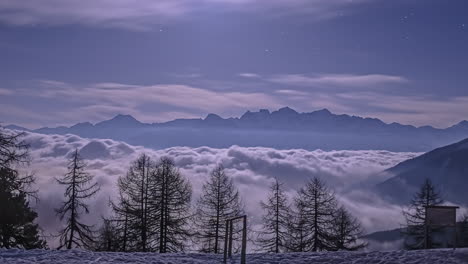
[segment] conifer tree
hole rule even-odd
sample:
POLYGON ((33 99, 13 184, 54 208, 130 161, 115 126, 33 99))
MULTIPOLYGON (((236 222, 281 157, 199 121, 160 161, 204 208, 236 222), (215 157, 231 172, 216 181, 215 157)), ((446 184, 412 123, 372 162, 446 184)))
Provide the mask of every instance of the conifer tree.
POLYGON ((301 221, 293 225, 293 237, 301 239, 300 244, 297 240, 291 244, 299 244, 299 248, 296 247, 292 250, 296 251, 300 249, 302 251, 314 251, 333 250, 333 218, 337 207, 337 203, 334 195, 325 185, 322 181, 317 178, 313 178, 302 188, 299 191, 295 201, 296 206, 300 215, 295 219, 301 221))
POLYGON ((151 201, 151 192, 150 188, 154 185, 154 176, 156 168, 156 164, 145 154, 141 154, 131 165, 126 175, 119 178, 118 185, 120 191, 120 195, 118 203, 112 206, 121 225, 121 229, 123 237, 123 251, 156 251, 158 224, 150 220, 150 215, 154 213, 152 211, 158 210, 156 203, 151 201))
POLYGON ((115 230, 118 247, 116 251, 128 252, 126 251, 136 250, 136 248, 132 247, 138 239, 139 232, 134 232, 136 229, 131 227, 132 222, 131 220, 136 218, 132 218, 132 212, 129 206, 129 202, 125 198, 121 191, 119 194, 119 199, 117 203, 111 202, 110 203, 114 213, 109 221, 113 223, 115 230))
POLYGON ((259 234, 258 240, 261 250, 270 253, 278 253, 286 251, 286 244, 289 236, 288 234, 288 230, 291 214, 290 215, 289 205, 281 183, 276 178, 275 181, 270 188, 270 193, 266 202, 266 203, 262 201, 260 204, 264 211, 264 215, 262 217, 262 229, 259 234))
POLYGON ((0 248, 22 248, 26 249, 41 248, 46 248, 46 243, 39 237, 39 227, 34 222, 38 214, 29 208, 28 194, 25 190, 25 182, 18 175, 16 171, 6 168, 0 168, 0 248))
POLYGON ((311 230, 308 229, 306 225, 306 220, 304 208, 303 203, 295 198, 294 202, 294 206, 291 210, 291 216, 288 223, 288 236, 286 242, 286 248, 288 252, 304 252, 308 251, 309 240, 308 239, 311 235, 311 230))
POLYGON ((21 164, 28 163, 29 157, 28 152, 29 146, 22 139, 26 133, 15 133, 5 129, 0 126, 0 168, 5 168, 12 169, 11 165, 21 164))
POLYGON ((35 192, 29 189, 34 182, 33 174, 21 177, 17 170, 13 169, 13 166, 27 164, 29 160, 28 149, 28 145, 20 139, 24 136, 24 133, 16 133, 8 131, 0 127, 0 247, 9 248, 22 248, 29 249, 46 247, 46 243, 39 235, 39 226, 34 222, 37 217, 37 213, 32 210, 29 205, 29 198, 35 198, 35 192))
POLYGON ((126 176, 119 178, 120 197, 117 204, 113 205, 118 232, 121 237, 123 251, 147 251, 163 253, 184 251, 187 239, 191 234, 188 229, 190 217, 190 206, 192 190, 190 183, 182 176, 172 160, 164 157, 156 164, 149 156, 142 154, 131 166, 126 176))
POLYGON ((150 217, 154 221, 159 222, 159 253, 180 252, 185 250, 187 240, 191 234, 188 229, 189 221, 191 217, 190 212, 190 207, 192 192, 192 188, 187 179, 182 176, 172 160, 166 157, 162 157, 159 162, 155 175, 155 190, 152 194, 152 201, 154 201, 158 210, 150 217))
MULTIPOLYGON (((406 226, 403 233, 405 236, 405 247, 408 249, 423 249, 425 246, 425 232, 426 210, 425 206, 430 206, 439 205, 443 203, 440 193, 438 191, 429 179, 426 179, 418 192, 414 196, 408 209, 402 212, 406 220, 406 226)), ((427 236, 428 240, 427 243, 429 248, 436 246, 432 238, 432 234, 438 230, 434 228, 428 228, 427 232, 428 232, 427 236)))
POLYGON ((363 242, 359 242, 358 238, 363 234, 361 225, 358 220, 349 213, 344 207, 340 207, 334 214, 333 225, 333 238, 334 250, 342 250, 353 251, 361 249, 367 246, 367 244, 363 242))
POLYGON ((121 240, 119 235, 119 231, 117 227, 116 222, 112 221, 113 220, 102 218, 102 225, 98 231, 98 234, 95 240, 95 245, 93 250, 97 251, 114 252, 120 251, 122 247, 121 244, 121 240))
POLYGON ((241 202, 239 193, 230 177, 226 174, 222 165, 218 165, 211 173, 209 178, 202 188, 202 194, 197 202, 196 219, 196 224, 198 228, 197 237, 198 243, 202 246, 199 248, 200 252, 217 254, 222 252, 224 237, 226 231, 225 222, 226 220, 243 214, 243 207, 241 202))
POLYGON ((60 208, 56 209, 57 214, 61 220, 65 219, 66 221, 65 227, 59 232, 60 242, 59 249, 63 248, 70 249, 75 247, 80 248, 92 246, 93 238, 93 233, 92 226, 83 223, 80 219, 83 214, 89 214, 89 206, 85 201, 95 195, 100 189, 97 183, 93 181, 93 176, 87 173, 85 170, 86 165, 80 156, 78 150, 75 150, 70 160, 69 159, 68 171, 63 177, 57 180, 58 183, 66 187, 64 195, 66 199, 60 208))

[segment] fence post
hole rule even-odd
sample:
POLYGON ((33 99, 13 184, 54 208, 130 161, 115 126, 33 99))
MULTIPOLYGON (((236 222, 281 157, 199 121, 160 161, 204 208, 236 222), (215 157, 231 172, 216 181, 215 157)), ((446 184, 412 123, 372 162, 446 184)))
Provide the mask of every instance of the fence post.
POLYGON ((243 219, 243 226, 242 243, 241 260, 241 264, 246 264, 246 253, 247 235, 247 216, 244 216, 243 219))

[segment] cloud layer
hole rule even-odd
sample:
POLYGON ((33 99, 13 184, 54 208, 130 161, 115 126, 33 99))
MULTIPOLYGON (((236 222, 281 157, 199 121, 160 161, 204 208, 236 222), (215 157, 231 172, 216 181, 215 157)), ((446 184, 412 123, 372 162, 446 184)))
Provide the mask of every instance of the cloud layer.
POLYGON ((259 202, 265 198, 270 184, 275 177, 284 182, 289 196, 293 196, 295 192, 308 178, 316 176, 325 180, 337 193, 341 202, 360 218, 367 231, 380 230, 400 226, 401 208, 384 202, 368 193, 363 187, 375 181, 375 176, 381 171, 409 158, 415 157, 418 153, 396 153, 385 151, 309 151, 297 149, 289 150, 279 150, 267 148, 245 148, 234 146, 226 149, 177 147, 159 150, 146 149, 111 140, 97 140, 85 139, 72 135, 45 135, 28 133, 26 139, 31 145, 32 164, 28 169, 36 174, 40 200, 36 206, 39 212, 39 222, 47 234, 53 234, 60 224, 55 216, 54 210, 63 198, 63 187, 58 185, 55 180, 66 172, 67 158, 74 149, 78 148, 88 164, 88 170, 100 184, 102 190, 92 202, 91 214, 84 218, 91 223, 97 223, 100 215, 107 216, 110 212, 107 202, 117 194, 116 183, 119 176, 125 175, 131 161, 143 152, 155 157, 168 156, 174 159, 182 174, 191 181, 194 191, 194 201, 200 194, 201 186, 215 166, 220 163, 224 165, 228 174, 232 176, 241 193, 247 212, 254 223, 259 221, 261 214, 259 202))

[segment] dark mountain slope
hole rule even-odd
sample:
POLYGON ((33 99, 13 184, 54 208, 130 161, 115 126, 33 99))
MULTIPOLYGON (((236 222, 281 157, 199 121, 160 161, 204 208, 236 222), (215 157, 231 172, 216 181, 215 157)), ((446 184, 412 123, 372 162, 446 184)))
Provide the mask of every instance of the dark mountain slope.
POLYGON ((393 177, 378 185, 377 186, 378 191, 386 197, 394 201, 402 203, 407 203, 418 189, 425 179, 429 178, 440 190, 445 199, 452 202, 468 204, 468 138, 457 143, 436 149, 418 157, 410 160, 405 161, 392 168, 386 170, 386 173, 390 173, 393 177))

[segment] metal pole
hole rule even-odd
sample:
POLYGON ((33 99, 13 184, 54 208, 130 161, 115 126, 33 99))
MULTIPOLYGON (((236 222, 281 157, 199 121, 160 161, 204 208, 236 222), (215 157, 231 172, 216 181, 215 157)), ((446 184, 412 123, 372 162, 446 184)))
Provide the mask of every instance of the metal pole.
POLYGON ((224 252, 224 263, 227 263, 227 255, 228 239, 228 234, 229 220, 226 220, 225 228, 226 227, 225 231, 225 235, 224 252))
POLYGON ((246 264, 246 253, 247 235, 247 216, 244 216, 243 219, 243 229, 242 242, 241 259, 241 264, 246 264))
POLYGON ((228 257, 232 257, 232 252, 233 236, 233 220, 230 220, 229 235, 229 244, 228 253, 228 257))

